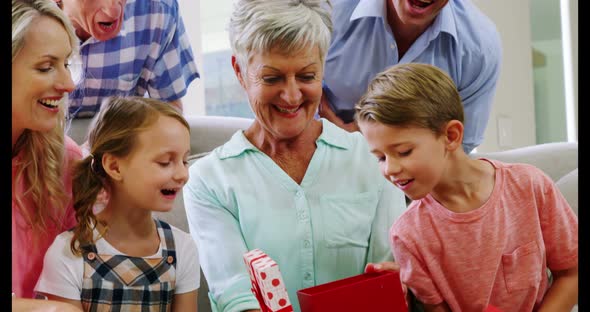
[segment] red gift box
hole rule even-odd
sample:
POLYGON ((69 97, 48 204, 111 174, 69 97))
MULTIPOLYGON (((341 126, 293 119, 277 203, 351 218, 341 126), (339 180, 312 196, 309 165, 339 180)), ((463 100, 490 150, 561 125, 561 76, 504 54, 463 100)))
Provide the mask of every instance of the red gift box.
POLYGON ((484 311, 482 312, 503 312, 500 309, 492 305, 488 305, 484 311))
POLYGON ((301 309, 301 312, 323 312, 330 311, 347 312, 370 311, 394 311, 407 312, 408 310, 399 275, 399 272, 386 271, 388 272, 382 272, 366 273, 335 281, 299 290, 297 294, 301 309))

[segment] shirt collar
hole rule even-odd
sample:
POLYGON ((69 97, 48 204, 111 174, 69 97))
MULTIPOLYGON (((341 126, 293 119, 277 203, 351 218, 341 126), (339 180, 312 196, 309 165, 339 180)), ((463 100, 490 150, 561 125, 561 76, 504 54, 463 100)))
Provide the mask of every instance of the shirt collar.
POLYGON ((455 20, 452 5, 452 1, 449 1, 443 8, 438 15, 430 28, 432 32, 431 38, 435 37, 441 32, 445 32, 449 34, 454 38, 457 39, 457 32, 455 20))
MULTIPOLYGON (((347 137, 348 133, 325 119, 321 119, 323 127, 322 132, 316 141, 316 143, 321 143, 341 149, 349 149, 351 146, 351 140, 347 137)), ((259 149, 250 142, 244 135, 243 130, 240 130, 235 133, 227 143, 220 147, 218 151, 220 160, 221 159, 236 157, 249 150, 259 152, 259 149)))
POLYGON ((348 132, 340 128, 334 124, 323 118, 321 119, 323 127, 321 134, 316 141, 317 143, 322 142, 328 145, 341 149, 347 149, 351 148, 352 143, 349 136, 348 132))
POLYGON ((351 15, 350 20, 351 21, 361 18, 366 17, 380 17, 387 21, 387 15, 386 2, 382 0, 361 0, 357 5, 351 15))
MULTIPOLYGON (((380 17, 387 23, 387 11, 386 2, 382 0, 361 0, 357 5, 351 14, 350 21, 366 17, 380 17)), ((456 40, 457 36, 456 24, 453 13, 452 5, 452 1, 449 1, 443 8, 433 23, 432 27, 429 28, 431 33, 431 38, 436 37, 441 32, 445 32, 451 34, 456 40)))

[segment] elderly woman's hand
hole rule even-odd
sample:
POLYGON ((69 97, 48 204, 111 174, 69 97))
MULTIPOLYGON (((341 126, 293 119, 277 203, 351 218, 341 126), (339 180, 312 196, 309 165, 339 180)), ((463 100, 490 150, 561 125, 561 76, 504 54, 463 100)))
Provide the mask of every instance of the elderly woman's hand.
POLYGON ((93 207, 93 213, 96 215, 100 213, 106 206, 108 203, 109 197, 109 193, 104 189, 102 189, 98 195, 95 203, 93 207))

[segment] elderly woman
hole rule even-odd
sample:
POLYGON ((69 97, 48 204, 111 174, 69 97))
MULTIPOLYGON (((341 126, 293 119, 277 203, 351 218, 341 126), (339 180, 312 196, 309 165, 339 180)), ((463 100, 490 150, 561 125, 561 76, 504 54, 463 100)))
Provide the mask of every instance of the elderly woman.
POLYGON ((384 179, 380 174, 377 163, 360 133, 348 133, 324 119, 314 119, 321 97, 325 55, 330 42, 331 28, 329 5, 326 1, 299 0, 295 1, 238 0, 228 26, 233 53, 232 64, 239 82, 246 92, 255 117, 253 124, 246 130, 236 132, 230 140, 190 167, 189 181, 183 191, 190 230, 198 245, 202 267, 210 289, 210 297, 214 311, 243 311, 260 309, 252 292, 248 271, 243 261, 243 253, 259 247, 279 264, 294 311, 300 311, 296 292, 301 289, 362 273, 369 262, 392 261, 392 255, 387 238, 389 227, 406 206, 403 194, 384 179))

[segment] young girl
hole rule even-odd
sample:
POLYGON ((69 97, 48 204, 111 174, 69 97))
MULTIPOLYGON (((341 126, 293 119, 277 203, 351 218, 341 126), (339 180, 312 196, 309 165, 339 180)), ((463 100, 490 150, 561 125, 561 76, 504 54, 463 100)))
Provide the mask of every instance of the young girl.
POLYGON ((176 196, 188 179, 187 159, 190 147, 189 126, 179 112, 170 105, 157 100, 140 97, 117 98, 110 99, 99 113, 88 136, 90 154, 76 166, 74 177, 74 206, 79 226, 58 236, 49 249, 45 257, 44 268, 35 290, 51 299, 66 301, 89 311, 115 310, 120 311, 195 311, 200 274, 196 245, 189 235, 174 227, 152 218, 152 211, 171 211, 176 196), (104 188, 110 196, 105 208, 97 215, 93 215, 92 208, 99 193, 104 188))
POLYGON ((483 311, 489 304, 505 311, 570 311, 577 301, 578 267, 578 219, 550 178, 537 168, 527 164, 510 164, 488 159, 471 159, 461 148, 463 133, 463 109, 459 95, 451 79, 438 68, 423 64, 396 65, 377 75, 356 107, 357 118, 361 130, 378 160, 383 175, 413 200, 405 213, 395 221, 390 231, 393 254, 400 267, 401 279, 424 305, 426 311, 483 311), (551 270, 553 281, 548 282, 547 267, 551 270))

